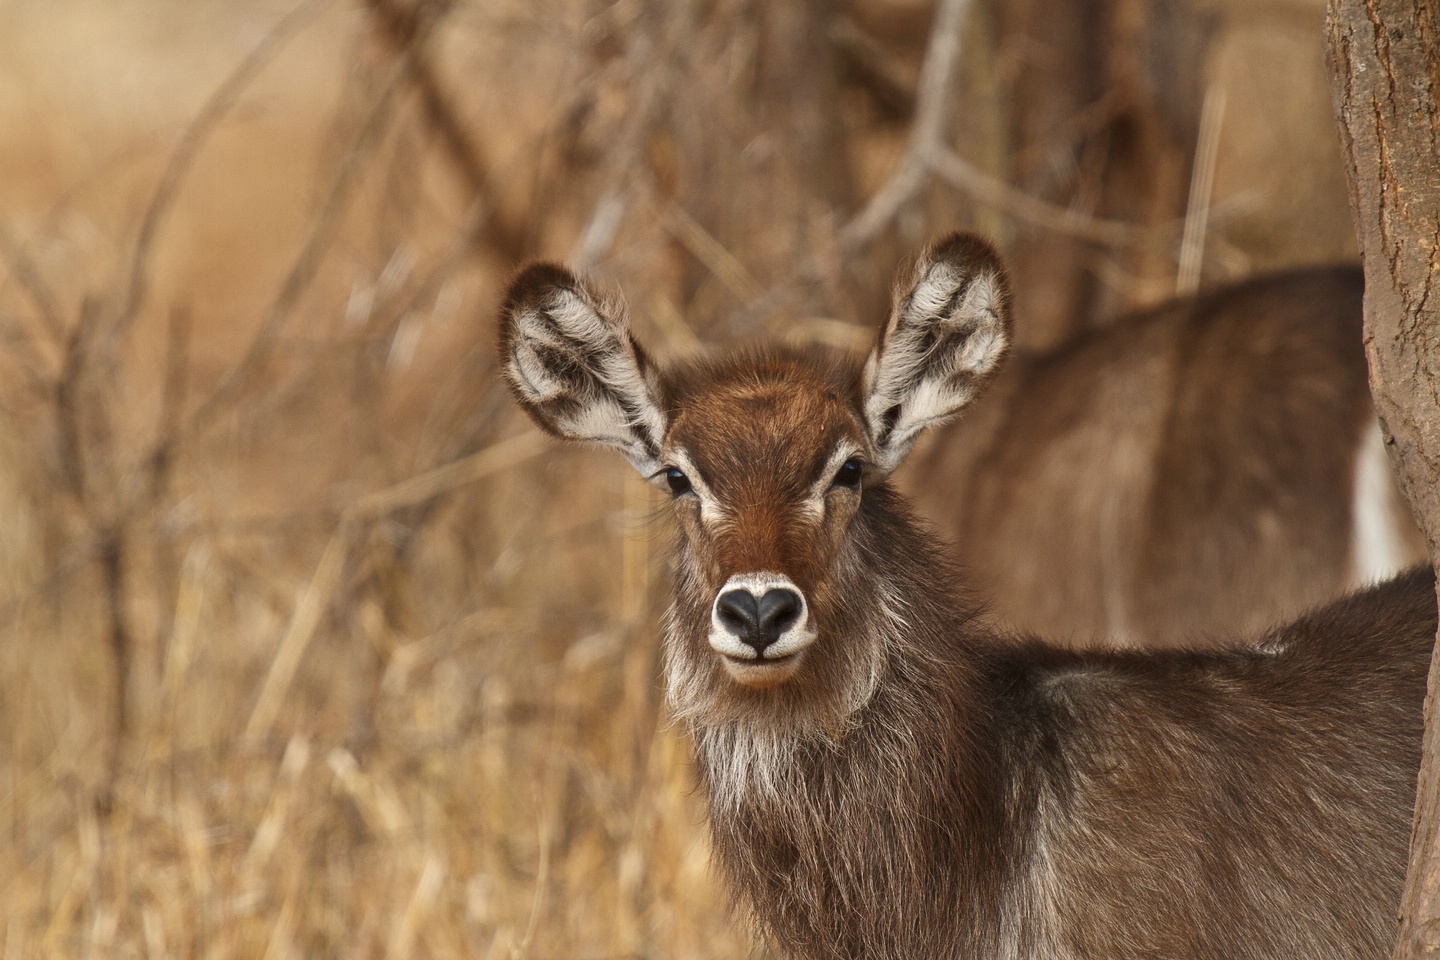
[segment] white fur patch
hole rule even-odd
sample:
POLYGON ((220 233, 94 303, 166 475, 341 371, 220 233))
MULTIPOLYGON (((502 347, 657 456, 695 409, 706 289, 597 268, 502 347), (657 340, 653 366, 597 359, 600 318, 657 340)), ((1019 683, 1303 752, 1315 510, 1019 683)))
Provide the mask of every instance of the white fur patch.
POLYGON ((745 590, 758 602, 769 590, 781 589, 793 591, 801 600, 801 611, 795 622, 764 650, 766 658, 778 658, 792 655, 810 646, 817 639, 803 593, 788 577, 777 574, 760 572, 733 575, 717 593, 711 608, 711 629, 708 643, 717 653, 737 659, 748 660, 760 659, 756 650, 729 631, 722 622, 719 613, 719 598, 731 590, 745 590))
MULTIPOLYGON (((677 447, 667 451, 663 458, 666 464, 674 467, 684 473, 700 503, 701 522, 710 527, 718 526, 727 519, 728 515, 684 450, 677 447)), ((669 485, 664 472, 657 472, 654 477, 655 483, 669 485)))
MULTIPOLYGON (((836 748, 849 724, 874 697, 880 686, 886 648, 895 640, 884 630, 867 652, 866 660, 847 690, 839 716, 847 722, 838 728, 818 725, 775 726, 773 718, 761 717, 714 725, 699 723, 677 711, 678 718, 687 720, 697 747, 697 759, 704 765, 711 790, 711 803, 717 813, 758 803, 767 804, 783 802, 795 775, 796 755, 801 748, 814 743, 836 748)), ((888 603, 880 618, 888 628, 904 621, 888 603)), ((670 701, 673 709, 684 692, 673 685, 678 678, 671 673, 670 701)))
POLYGON ((1379 423, 1375 421, 1366 428, 1356 453, 1353 490, 1350 587, 1360 587, 1390 579, 1418 559, 1408 547, 1405 530, 1410 521, 1407 507, 1394 479, 1379 423))
POLYGON ((932 264, 906 299, 899 304, 887 325, 883 341, 868 359, 862 376, 866 392, 865 412, 883 469, 893 469, 909 450, 922 429, 953 416, 976 398, 977 386, 995 371, 1008 344, 1002 312, 1000 278, 988 271, 971 277, 949 262, 932 264), (951 304, 963 286, 965 295, 951 304), (964 338, 957 346, 946 341, 964 338))
POLYGON ((515 321, 517 334, 512 352, 510 368, 518 389, 523 393, 526 399, 537 403, 553 399, 564 392, 565 384, 551 374, 537 352, 536 346, 558 346, 558 342, 537 311, 525 310, 516 314, 515 321))
POLYGON ((519 394, 532 404, 552 406, 545 413, 554 429, 566 437, 616 448, 641 471, 650 476, 660 467, 656 455, 664 434, 665 418, 656 400, 656 391, 641 368, 623 316, 609 321, 589 300, 573 289, 559 286, 514 312, 515 334, 507 368, 519 394))

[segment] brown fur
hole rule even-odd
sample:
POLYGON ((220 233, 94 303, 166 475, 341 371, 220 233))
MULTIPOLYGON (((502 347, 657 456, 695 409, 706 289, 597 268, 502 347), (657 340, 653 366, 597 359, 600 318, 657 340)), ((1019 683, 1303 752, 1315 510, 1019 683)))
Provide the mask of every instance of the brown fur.
MULTIPOLYGON (((1436 625, 1434 581, 1420 571, 1314 612, 1247 645, 1211 652, 1078 652, 997 631, 882 472, 868 468, 860 488, 825 483, 837 455, 856 448, 873 464, 896 416, 867 414, 868 369, 826 354, 771 350, 653 374, 649 409, 628 413, 665 422, 662 458, 683 465, 696 489, 677 486, 677 575, 664 652, 671 704, 693 733, 719 862, 739 902, 780 947, 801 958, 1383 957, 1403 875, 1420 742, 1426 673, 1436 625), (758 570, 785 576, 804 593, 819 636, 787 681, 761 689, 734 681, 709 641, 713 599, 731 575, 758 570)), ((957 309, 966 288, 948 298, 927 290, 896 304, 944 303, 930 321, 958 336, 1003 337, 1004 316, 957 309)), ((939 336, 911 344, 943 369, 916 384, 956 383, 955 356, 982 380, 998 354, 950 345, 939 336)), ((507 308, 501 341, 510 345, 516 309, 540 330, 548 302, 577 302, 564 292, 507 308)), ((549 372, 603 393, 577 354, 549 372)), ((613 437, 616 425, 571 417, 558 432, 581 439, 571 423, 613 437)), ((933 253, 916 273, 920 286, 954 275, 936 266, 933 253)), ((917 386, 899 419, 934 412, 917 386)), ((596 409, 619 409, 602 395, 596 409)))
MULTIPOLYGON (((1374 423, 1361 338, 1362 273, 1355 267, 1308 268, 1265 277, 1141 313, 1045 355, 1014 357, 988 393, 961 421, 937 432, 928 451, 914 459, 908 485, 920 509, 954 539, 975 586, 1003 620, 1017 628, 1086 644, 1117 639, 1154 646, 1191 645, 1259 631, 1366 582, 1355 566, 1353 503, 1357 452, 1374 423)), ((1397 493, 1389 507, 1403 545, 1398 567, 1424 561, 1424 545, 1397 493)))

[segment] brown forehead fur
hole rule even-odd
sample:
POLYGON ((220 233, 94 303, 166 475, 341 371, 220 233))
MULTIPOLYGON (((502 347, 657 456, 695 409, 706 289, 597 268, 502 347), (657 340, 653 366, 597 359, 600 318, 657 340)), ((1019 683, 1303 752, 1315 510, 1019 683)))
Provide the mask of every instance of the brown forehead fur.
POLYGON ((858 358, 819 348, 771 345, 738 351, 719 358, 679 366, 665 372, 662 387, 671 422, 666 445, 682 448, 717 494, 724 496, 739 478, 753 476, 753 467, 764 464, 767 474, 780 482, 786 495, 801 496, 815 480, 835 448, 844 438, 863 445, 858 358))

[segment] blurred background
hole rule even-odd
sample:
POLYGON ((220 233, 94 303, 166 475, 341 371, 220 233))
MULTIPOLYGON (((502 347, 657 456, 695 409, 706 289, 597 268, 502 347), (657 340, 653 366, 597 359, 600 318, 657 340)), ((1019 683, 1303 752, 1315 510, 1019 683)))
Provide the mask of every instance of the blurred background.
POLYGON ((47 0, 0 0, 0 865, 0 954, 4 957, 742 957, 760 954, 713 876, 683 733, 666 724, 657 672, 658 619, 666 584, 664 506, 618 459, 537 438, 495 379, 494 314, 505 277, 529 256, 566 259, 626 294, 637 335, 662 358, 766 334, 859 347, 883 315, 897 267, 935 234, 962 226, 992 235, 1013 264, 1019 341, 1043 349, 1132 308, 1279 266, 1354 258, 1354 242, 1321 55, 1322 0, 47 0))

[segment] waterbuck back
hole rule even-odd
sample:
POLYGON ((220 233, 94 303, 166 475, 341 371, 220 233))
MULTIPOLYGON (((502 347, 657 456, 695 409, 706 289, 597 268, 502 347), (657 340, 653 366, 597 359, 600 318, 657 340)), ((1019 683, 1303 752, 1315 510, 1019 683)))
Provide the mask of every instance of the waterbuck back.
POLYGON ((1386 578, 1425 559, 1424 544, 1393 481, 1370 400, 1361 334, 1362 273, 1357 266, 1304 269, 1263 277, 1129 317, 1045 355, 1016 357, 963 422, 943 428, 916 462, 907 482, 921 507, 956 543, 975 586, 1009 625, 1081 644, 1116 641, 1166 646, 1191 645, 1259 631, 1349 590, 1386 578))
POLYGON ((614 448, 673 497, 676 574, 663 651, 669 709, 692 733, 719 866, 760 932, 794 957, 809 958, 1346 958, 1386 956, 1403 874, 1422 729, 1422 702, 1437 617, 1433 578, 1420 570, 1312 612, 1285 626, 1208 651, 1080 651, 998 630, 888 479, 923 430, 968 408, 998 372, 1009 344, 1008 280, 997 256, 982 239, 957 234, 922 255, 867 359, 770 347, 662 369, 636 343, 622 315, 563 267, 532 265, 514 280, 501 315, 502 368, 517 399, 545 431, 614 448))

